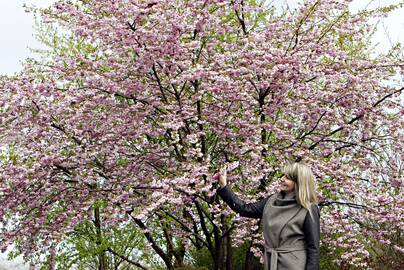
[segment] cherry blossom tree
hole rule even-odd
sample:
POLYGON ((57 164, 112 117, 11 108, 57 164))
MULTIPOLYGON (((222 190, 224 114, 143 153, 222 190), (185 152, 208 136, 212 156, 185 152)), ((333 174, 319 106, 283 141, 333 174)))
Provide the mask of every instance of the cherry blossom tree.
MULTIPOLYGON (((69 33, 66 43, 54 43, 47 57, 40 62, 28 62, 18 76, 2 78, 0 98, 1 109, 0 136, 4 151, 0 173, 0 196, 1 248, 16 242, 19 250, 33 264, 41 263, 44 255, 56 250, 67 234, 79 224, 91 219, 98 228, 132 222, 141 229, 150 246, 169 270, 182 265, 187 247, 208 248, 214 262, 214 269, 231 269, 231 246, 251 241, 246 266, 253 255, 260 257, 262 240, 259 222, 236 216, 216 196, 216 181, 212 177, 220 165, 237 161, 237 167, 230 174, 230 185, 248 203, 276 191, 281 166, 288 160, 302 160, 309 163, 316 177, 321 204, 322 241, 342 257, 336 261, 341 267, 367 267, 378 253, 371 246, 388 243, 399 255, 404 251, 399 238, 403 212, 402 186, 403 112, 400 96, 404 88, 397 77, 403 74, 403 54, 399 44, 383 55, 373 55, 369 40, 374 28, 369 19, 384 16, 396 6, 350 13, 348 6, 350 1, 306 0, 298 9, 277 14, 264 1, 184 0, 158 0, 74 1, 60 0, 48 9, 37 10, 47 26, 56 25, 69 33), (157 242, 156 223, 161 225, 165 246, 157 242)), ((100 269, 106 269, 101 262, 106 248, 99 251, 100 269)))

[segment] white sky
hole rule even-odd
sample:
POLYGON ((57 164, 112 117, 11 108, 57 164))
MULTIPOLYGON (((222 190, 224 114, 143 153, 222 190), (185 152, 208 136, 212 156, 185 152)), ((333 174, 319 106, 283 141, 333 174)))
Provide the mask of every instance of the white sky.
POLYGON ((32 13, 26 13, 23 7, 23 3, 38 5, 36 6, 46 7, 56 1, 52 0, 0 0, 0 35, 1 39, 0 46, 0 74, 11 74, 21 69, 20 61, 32 56, 27 46, 34 48, 41 48, 41 44, 36 41, 33 35, 33 27, 34 21, 32 13))
MULTIPOLYGON (((42 48, 41 44, 36 41, 33 34, 33 28, 34 20, 32 14, 24 12, 23 4, 34 5, 44 7, 48 6, 56 0, 0 0, 0 37, 2 37, 0 44, 0 74, 13 74, 21 69, 21 61, 29 57, 34 57, 28 48, 42 48)), ((389 17, 384 19, 380 22, 378 31, 375 36, 373 41, 377 45, 377 51, 382 52, 389 48, 390 42, 394 43, 399 41, 404 44, 404 7, 391 13, 389 17)), ((369 7, 376 7, 382 5, 394 4, 400 2, 399 0, 355 0, 351 5, 353 11, 360 9, 369 4, 369 7)), ((21 258, 12 262, 6 261, 4 254, 0 254, 0 270, 5 269, 29 269, 21 264, 21 258)), ((272 3, 279 8, 282 4, 287 3, 290 8, 294 8, 300 0, 270 0, 269 3, 272 3)))

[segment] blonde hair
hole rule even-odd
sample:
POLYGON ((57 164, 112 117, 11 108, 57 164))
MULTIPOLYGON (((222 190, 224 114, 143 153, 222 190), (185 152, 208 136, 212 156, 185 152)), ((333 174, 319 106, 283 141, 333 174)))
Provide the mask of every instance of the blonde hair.
POLYGON ((308 166, 303 162, 294 162, 292 163, 288 163, 284 166, 282 170, 286 177, 295 182, 295 187, 296 197, 297 203, 309 211, 311 217, 313 217, 311 209, 311 204, 318 204, 318 199, 316 193, 316 189, 314 181, 314 176, 309 166, 308 166))

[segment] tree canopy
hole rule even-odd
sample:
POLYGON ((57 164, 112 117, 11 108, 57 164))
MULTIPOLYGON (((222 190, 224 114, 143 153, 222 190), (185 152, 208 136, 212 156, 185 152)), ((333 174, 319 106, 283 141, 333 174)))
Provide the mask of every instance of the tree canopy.
POLYGON ((187 247, 208 248, 216 269, 226 269, 221 264, 226 255, 224 246, 252 241, 251 251, 260 258, 262 238, 257 221, 236 216, 215 196, 217 185, 212 176, 221 164, 239 161, 232 174, 230 184, 247 203, 275 192, 282 165, 288 160, 303 161, 309 164, 316 177, 321 210, 322 242, 343 256, 336 263, 366 268, 377 251, 373 244, 390 244, 394 252, 403 253, 402 239, 397 238, 403 225, 402 164, 404 119, 401 95, 404 88, 395 78, 404 72, 402 48, 398 45, 385 54, 373 55, 369 40, 374 28, 370 19, 385 15, 397 6, 351 13, 348 7, 350 1, 307 0, 296 9, 277 14, 264 1, 246 0, 118 0, 114 1, 92 0, 73 1, 59 0, 50 8, 37 10, 45 27, 64 29, 64 35, 50 30, 42 39, 51 46, 44 59, 28 62, 17 76, 1 78, 0 144, 3 148, 0 173, 0 236, 2 249, 16 242, 18 250, 33 264, 39 264, 66 239, 66 235, 88 220, 93 220, 96 227, 119 226, 132 222, 141 230, 150 247, 169 269, 181 264, 187 247), (163 227, 165 247, 159 245, 151 225, 157 221, 171 226, 163 227))

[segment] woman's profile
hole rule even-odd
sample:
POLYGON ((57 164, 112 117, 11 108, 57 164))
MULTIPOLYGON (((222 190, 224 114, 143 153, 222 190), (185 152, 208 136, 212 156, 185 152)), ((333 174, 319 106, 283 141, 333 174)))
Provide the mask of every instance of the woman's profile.
POLYGON ((318 270, 319 268, 320 211, 317 205, 317 199, 314 181, 314 177, 310 168, 303 162, 287 163, 283 168, 283 177, 280 179, 281 183, 280 191, 254 203, 246 203, 238 198, 236 194, 231 190, 227 184, 227 173, 225 169, 220 171, 215 178, 218 178, 220 187, 218 193, 224 201, 228 204, 230 208, 244 217, 257 218, 261 218, 262 227, 264 238, 264 262, 265 270, 318 270))

